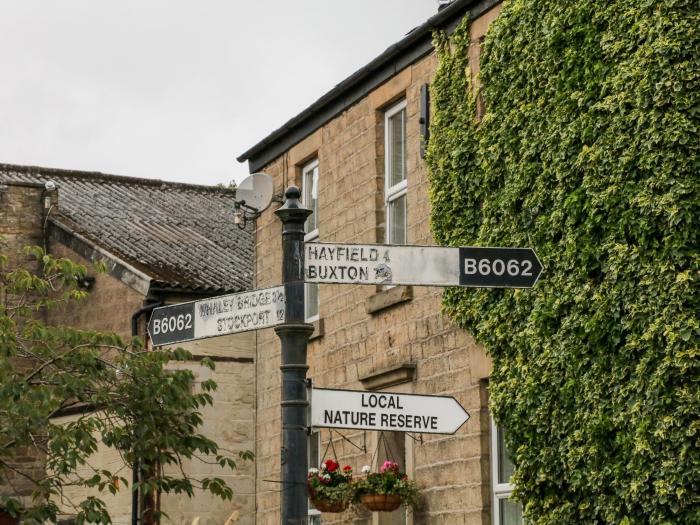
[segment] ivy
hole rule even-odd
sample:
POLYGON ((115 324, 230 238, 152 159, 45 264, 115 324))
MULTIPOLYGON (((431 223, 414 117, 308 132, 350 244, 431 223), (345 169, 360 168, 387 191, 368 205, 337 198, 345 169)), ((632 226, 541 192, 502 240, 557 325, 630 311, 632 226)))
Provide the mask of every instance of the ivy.
POLYGON ((546 266, 540 281, 533 290, 446 290, 444 310, 481 342, 494 360, 489 397, 495 418, 506 427, 515 464, 515 496, 523 502, 528 523, 551 525, 565 523, 700 523, 700 312, 698 234, 700 227, 700 3, 688 0, 613 0, 606 2, 543 0, 511 0, 490 27, 482 49, 479 93, 486 110, 480 122, 476 117, 476 100, 468 71, 469 28, 466 19, 449 38, 439 34, 435 38, 439 64, 432 86, 434 113, 427 159, 431 181, 432 225, 436 241, 446 245, 530 246, 546 266))

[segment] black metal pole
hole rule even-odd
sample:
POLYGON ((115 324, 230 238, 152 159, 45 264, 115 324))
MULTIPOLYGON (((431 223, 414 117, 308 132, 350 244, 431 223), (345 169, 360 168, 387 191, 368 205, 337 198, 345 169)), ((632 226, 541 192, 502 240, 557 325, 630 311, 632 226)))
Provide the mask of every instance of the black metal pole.
MULTIPOLYGON (((139 491, 135 488, 139 480, 139 472, 141 465, 139 459, 135 459, 132 468, 132 494, 131 525, 138 525, 139 519, 139 502, 140 498, 139 491)), ((132 314, 131 321, 131 334, 133 338, 138 335, 138 319, 144 314, 152 312, 157 307, 163 305, 162 301, 159 300, 154 302, 150 302, 144 306, 138 309, 132 314)))
POLYGON ((281 341, 281 365, 282 383, 281 400, 282 422, 281 475, 281 525, 298 525, 307 523, 307 503, 306 480, 308 468, 307 415, 308 404, 306 388, 307 356, 307 343, 313 331, 313 326, 305 322, 304 293, 304 223, 312 211, 300 206, 300 190, 291 185, 285 192, 286 202, 275 212, 282 223, 282 254, 283 258, 282 279, 285 291, 285 322, 274 329, 281 341))

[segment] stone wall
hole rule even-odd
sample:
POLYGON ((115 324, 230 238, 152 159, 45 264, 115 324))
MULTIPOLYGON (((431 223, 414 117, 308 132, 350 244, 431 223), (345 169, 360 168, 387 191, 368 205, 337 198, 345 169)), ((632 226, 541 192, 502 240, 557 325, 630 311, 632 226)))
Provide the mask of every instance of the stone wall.
MULTIPOLYGON (((0 193, 0 252, 8 258, 7 267, 9 271, 19 268, 24 268, 32 272, 38 271, 39 267, 35 259, 24 254, 24 246, 43 246, 43 185, 25 184, 8 184, 0 193)), ((0 472, 0 495, 12 495, 29 504, 29 497, 34 487, 33 483, 25 476, 38 480, 43 474, 43 460, 38 450, 32 447, 23 447, 17 450, 12 466, 21 472, 3 468, 0 472)), ((0 287, 0 300, 5 301, 5 290, 0 287)))
MULTIPOLYGON (((112 494, 107 490, 100 492, 95 488, 68 486, 64 487, 62 497, 55 500, 59 508, 59 519, 65 519, 76 514, 79 510, 78 504, 90 496, 98 497, 104 501, 112 519, 112 523, 116 525, 129 525, 131 521, 131 483, 132 475, 131 468, 125 464, 118 450, 106 446, 98 440, 97 452, 88 458, 86 464, 78 467, 77 473, 86 478, 92 477, 96 471, 107 470, 129 481, 129 486, 121 484, 119 490, 116 494, 112 494)), ((52 418, 52 423, 59 425, 64 425, 85 416, 79 414, 52 418)), ((94 413, 94 417, 101 417, 100 413, 94 413)))
MULTIPOLYGON (((408 471, 424 488, 427 506, 421 513, 408 517, 408 522, 438 524, 490 524, 489 435, 486 383, 491 367, 489 359, 469 334, 459 329, 441 312, 441 288, 399 286, 385 290, 370 286, 346 285, 320 285, 320 322, 309 348, 309 375, 317 387, 356 389, 388 389, 404 393, 452 395, 471 413, 471 419, 454 435, 425 435, 416 443, 408 436, 400 436, 408 471)), ((428 178, 420 152, 419 102, 421 86, 431 81, 437 62, 433 53, 404 69, 263 169, 274 178, 276 194, 291 184, 301 185, 301 168, 311 159, 319 160, 319 238, 320 242, 376 243, 384 240, 383 180, 384 176, 383 111, 396 101, 407 100, 408 244, 433 245, 429 221, 428 178)), ((279 480, 280 427, 280 345, 272 329, 259 332, 258 354, 257 489, 258 524, 269 525, 279 522, 279 486, 264 480, 279 480)), ((258 221, 256 256, 258 289, 281 283, 280 223, 270 209, 258 221)), ((344 432, 345 436, 368 451, 359 450, 336 436, 333 441, 341 463, 348 463, 357 470, 370 462, 378 440, 375 432, 344 432)), ((403 523, 402 516, 370 516, 347 514, 322 516, 324 523, 403 523)), ((478 60, 478 43, 487 26, 499 10, 495 8, 473 23, 474 61, 478 60)), ((321 450, 326 447, 330 433, 323 430, 321 450)))
POLYGON ((255 431, 255 395, 256 367, 254 358, 256 342, 256 332, 246 332, 179 344, 198 358, 208 356, 215 362, 215 370, 211 371, 195 362, 179 366, 188 366, 193 370, 198 381, 212 379, 219 385, 213 395, 214 404, 201 412, 204 422, 200 432, 219 443, 223 454, 228 454, 237 460, 237 470, 222 470, 218 466, 194 460, 185 464, 184 469, 190 475, 197 477, 222 477, 233 488, 234 494, 232 501, 226 501, 198 490, 193 499, 175 495, 164 495, 162 501, 162 507, 169 515, 168 522, 180 525, 188 525, 198 516, 200 525, 223 525, 230 516, 235 516, 230 525, 251 525, 255 523, 255 484, 256 462, 238 460, 236 454, 240 451, 254 451, 255 431))
POLYGON ((8 257, 8 270, 20 267, 36 269, 37 265, 33 258, 26 256, 23 252, 23 248, 27 246, 43 246, 43 185, 11 183, 6 185, 0 193, 0 252, 8 257))
MULTIPOLYGON (((200 432, 217 442, 223 450, 237 451, 254 449, 254 434, 255 332, 239 334, 184 343, 178 345, 192 352, 197 361, 171 364, 171 368, 189 367, 195 375, 195 385, 204 380, 213 379, 219 387, 213 394, 214 404, 202 410, 203 423, 200 432), (215 363, 215 371, 202 366, 199 360, 209 356, 215 363)), ((193 478, 218 477, 225 479, 234 490, 234 500, 226 501, 197 489, 192 499, 184 495, 161 495, 161 509, 168 515, 163 522, 186 525, 199 518, 199 525, 221 525, 235 512, 241 525, 251 525, 254 521, 254 463, 239 461, 235 472, 207 463, 215 458, 203 458, 207 461, 187 460, 183 463, 183 471, 193 478)), ((132 313, 142 304, 144 298, 110 275, 89 273, 97 278, 87 301, 72 309, 66 308, 51 314, 50 321, 55 324, 66 324, 83 328, 115 331, 127 339, 130 337, 130 322, 132 313)), ((61 508, 69 514, 72 505, 91 494, 104 499, 115 523, 128 524, 131 519, 131 502, 129 489, 124 488, 115 497, 107 492, 71 487, 65 490, 66 503, 61 508)), ((90 460, 91 465, 110 465, 112 469, 123 468, 122 475, 131 480, 130 468, 116 463, 122 460, 114 450, 102 446, 90 460)), ((51 246, 54 254, 90 266, 86 260, 65 246, 55 243, 51 246)), ((191 297, 165 297, 167 303, 175 303, 191 299, 191 297)))
POLYGON ((81 301, 62 305, 50 311, 47 318, 50 324, 59 326, 63 325, 77 327, 81 329, 104 331, 118 333, 127 343, 131 338, 131 318, 134 312, 143 306, 145 300, 145 296, 129 287, 118 279, 106 273, 97 272, 92 263, 70 248, 55 241, 51 241, 50 252, 55 257, 67 258, 76 263, 86 266, 88 270, 88 276, 94 278, 94 284, 89 288, 87 297, 81 301))
MULTIPOLYGON (((213 371, 197 362, 171 364, 170 369, 190 368, 195 376, 194 390, 201 381, 213 379, 219 386, 214 394, 214 405, 201 410, 204 423, 200 431, 217 442, 222 449, 234 451, 231 455, 237 460, 236 451, 253 449, 254 394, 254 364, 252 358, 234 358, 218 361, 213 371)), ((222 477, 234 490, 233 501, 226 501, 197 489, 193 498, 182 495, 162 495, 161 508, 168 516, 162 522, 180 525, 189 525, 195 518, 199 518, 199 525, 223 525, 233 513, 239 517, 235 524, 250 525, 254 524, 254 463, 239 461, 237 470, 222 470, 216 465, 209 464, 216 458, 208 457, 203 460, 183 460, 183 471, 193 478, 222 477)), ((67 487, 59 504, 61 511, 67 514, 75 514, 75 505, 89 496, 97 496, 104 500, 114 523, 118 525, 127 525, 131 523, 131 493, 129 487, 122 486, 116 495, 82 487, 67 487)), ((97 451, 79 471, 84 475, 89 475, 92 467, 117 472, 131 482, 131 468, 125 464, 117 451, 100 444, 97 451)), ((254 346, 249 344, 242 348, 244 340, 227 346, 240 354, 246 347, 249 355, 254 346)), ((68 416, 52 420, 57 424, 68 423, 79 416, 68 416)), ((178 468, 172 475, 181 475, 178 468)))

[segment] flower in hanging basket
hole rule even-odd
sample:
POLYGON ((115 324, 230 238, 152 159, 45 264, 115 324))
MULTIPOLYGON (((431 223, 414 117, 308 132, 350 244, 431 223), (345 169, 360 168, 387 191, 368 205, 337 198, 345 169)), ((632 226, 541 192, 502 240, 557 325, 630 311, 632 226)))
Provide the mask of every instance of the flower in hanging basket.
POLYGON ((401 504, 413 507, 417 506, 420 493, 415 481, 409 480, 405 473, 401 472, 398 464, 391 461, 385 461, 377 472, 373 473, 368 466, 363 467, 362 472, 366 475, 353 481, 354 496, 353 501, 362 503, 369 511, 392 511, 398 508, 401 504))
POLYGON ((313 506, 323 512, 342 512, 347 508, 353 496, 352 483, 352 468, 347 465, 341 469, 339 464, 331 458, 323 462, 320 469, 310 468, 307 478, 307 485, 310 499, 313 506))

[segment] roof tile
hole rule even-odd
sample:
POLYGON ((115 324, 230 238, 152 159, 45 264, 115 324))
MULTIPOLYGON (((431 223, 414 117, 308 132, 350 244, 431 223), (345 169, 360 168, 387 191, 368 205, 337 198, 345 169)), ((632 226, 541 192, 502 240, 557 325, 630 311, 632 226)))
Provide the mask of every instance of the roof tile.
POLYGON ((252 225, 241 231, 233 222, 234 193, 223 188, 110 175, 97 172, 85 172, 26 166, 0 164, 0 182, 44 183, 52 179, 59 187, 59 214, 54 218, 152 277, 156 283, 170 287, 211 292, 238 291, 252 288, 254 251, 252 225))

